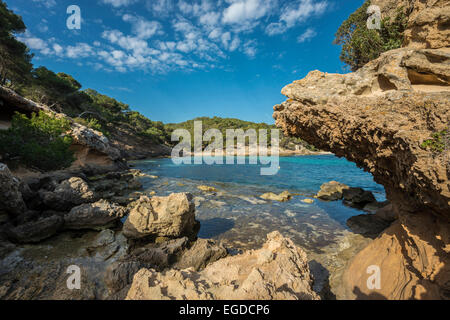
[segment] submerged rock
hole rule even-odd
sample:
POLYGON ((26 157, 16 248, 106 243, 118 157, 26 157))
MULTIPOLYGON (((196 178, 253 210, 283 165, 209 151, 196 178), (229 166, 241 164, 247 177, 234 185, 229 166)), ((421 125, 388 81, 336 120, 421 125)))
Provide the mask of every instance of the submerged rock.
POLYGON ((214 187, 203 185, 199 185, 201 186, 197 186, 197 190, 198 189, 204 192, 208 192, 213 193, 219 191, 214 187))
POLYGON ((207 266, 203 271, 197 272, 192 269, 179 270, 171 270, 160 273, 152 269, 142 269, 134 276, 133 283, 127 295, 127 299, 140 299, 144 300, 163 299, 214 299, 218 300, 229 299, 302 299, 307 300, 318 299, 317 295, 312 289, 312 280, 304 251, 294 245, 290 239, 284 238, 279 232, 272 232, 267 237, 267 241, 260 250, 249 250, 243 254, 221 259, 207 266))
POLYGON ((124 225, 123 230, 125 237, 136 239, 143 238, 148 236, 161 237, 167 237, 174 238, 186 236, 190 237, 196 235, 198 222, 195 219, 195 205, 191 194, 185 193, 175 193, 165 197, 157 197, 149 198, 144 196, 134 203, 130 211, 129 216, 124 225))
POLYGON ((85 204, 75 207, 68 213, 64 215, 65 225, 65 229, 101 229, 110 225, 124 216, 126 212, 125 208, 113 203, 110 203, 105 200, 101 200, 94 203, 85 204))
POLYGON ((261 198, 267 200, 269 200, 283 202, 289 201, 292 197, 292 194, 288 191, 283 191, 282 193, 278 194, 273 193, 271 192, 262 194, 260 197, 261 198))

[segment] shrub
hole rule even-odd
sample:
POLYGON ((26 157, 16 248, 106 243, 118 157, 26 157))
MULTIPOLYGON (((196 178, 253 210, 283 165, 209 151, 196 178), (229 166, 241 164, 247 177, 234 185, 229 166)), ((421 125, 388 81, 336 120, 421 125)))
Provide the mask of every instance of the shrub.
POLYGON ((335 35, 334 43, 342 46, 340 59, 349 66, 352 71, 355 71, 370 61, 379 57, 383 52, 401 47, 403 40, 403 35, 407 22, 407 16, 402 8, 398 8, 396 15, 392 20, 389 16, 381 20, 381 30, 367 29, 367 20, 369 17, 367 10, 370 5, 370 1, 366 1, 362 6, 349 16, 347 20, 342 23, 335 35))
POLYGON ((422 149, 429 150, 436 153, 440 153, 444 151, 446 146, 446 141, 444 140, 448 139, 448 134, 447 130, 443 130, 443 131, 433 133, 431 139, 428 139, 422 142, 420 146, 422 149))
POLYGON ((34 112, 30 118, 23 114, 17 113, 13 116, 11 128, 4 131, 0 131, 0 153, 8 160, 15 161, 29 167, 33 167, 44 170, 55 170, 70 166, 74 159, 73 154, 69 149, 72 142, 72 137, 63 134, 70 129, 70 122, 65 119, 59 119, 52 117, 41 111, 37 116, 34 112))

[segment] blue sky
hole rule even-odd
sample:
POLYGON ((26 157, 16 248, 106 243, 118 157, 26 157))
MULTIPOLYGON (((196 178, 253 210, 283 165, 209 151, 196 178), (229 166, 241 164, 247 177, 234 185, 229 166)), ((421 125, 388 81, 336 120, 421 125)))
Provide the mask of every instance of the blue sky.
POLYGON ((92 88, 126 103, 151 119, 166 122, 180 122, 200 116, 232 117, 250 121, 273 123, 272 107, 286 98, 280 94, 282 87, 297 79, 301 79, 311 70, 342 73, 346 71, 339 59, 340 47, 332 44, 335 32, 341 23, 365 1, 359 0, 185 0, 6 0, 8 7, 22 16, 28 28, 27 33, 19 35, 20 40, 27 44, 35 55, 34 62, 35 66, 43 65, 56 72, 70 73, 86 88, 92 88), (69 16, 66 12, 68 5, 79 5, 82 17, 81 30, 69 30, 66 26, 66 21, 69 16))

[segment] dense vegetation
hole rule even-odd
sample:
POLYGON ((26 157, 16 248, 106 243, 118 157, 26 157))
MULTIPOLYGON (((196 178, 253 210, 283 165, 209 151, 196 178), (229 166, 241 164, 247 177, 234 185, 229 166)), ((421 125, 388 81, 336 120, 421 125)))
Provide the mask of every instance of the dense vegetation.
POLYGON ((60 169, 68 166, 74 161, 73 154, 69 149, 72 142, 71 136, 64 135, 70 128, 70 122, 66 119, 57 119, 41 111, 37 116, 34 112, 30 118, 17 112, 13 117, 11 127, 7 130, 0 130, 0 152, 6 160, 12 160, 30 167, 45 170, 49 170, 60 169))
POLYGON ((31 61, 32 57, 26 45, 19 41, 17 41, 14 35, 18 33, 23 33, 26 29, 21 17, 16 15, 7 8, 6 4, 2 1, 0 1, 0 85, 6 86, 10 86, 14 83, 27 81, 27 75, 29 75, 32 69, 31 61))
MULTIPOLYGON (((25 32, 26 28, 21 17, 9 10, 4 2, 0 0, 0 85, 9 87, 21 95, 32 100, 48 106, 54 111, 64 113, 77 122, 99 131, 108 136, 117 128, 122 128, 131 134, 139 135, 147 138, 154 143, 167 143, 169 137, 162 122, 156 122, 150 120, 138 112, 132 111, 128 105, 90 89, 81 90, 82 85, 70 75, 63 73, 56 73, 42 66, 34 68, 31 62, 32 57, 26 45, 16 39, 16 34, 25 32)), ((45 123, 39 119, 44 119, 44 115, 38 115, 31 119, 32 124, 26 123, 24 115, 17 115, 14 119, 14 128, 2 134, 2 139, 13 144, 12 149, 2 148, 0 153, 7 152, 9 157, 16 157, 19 162, 47 170, 45 163, 57 162, 48 166, 54 168, 70 165, 67 155, 69 145, 66 138, 62 140, 54 139, 45 147, 42 132, 46 132, 45 126, 38 128, 45 123), (19 154, 18 149, 19 134, 25 134, 28 142, 27 147, 30 154, 19 154), (50 147, 55 148, 55 155, 48 152, 50 147), (34 163, 30 157, 31 153, 35 159, 34 163)))
MULTIPOLYGON (((245 131, 252 129, 256 130, 257 135, 259 129, 263 129, 267 130, 268 138, 268 142, 270 145, 271 134, 270 130, 277 128, 273 125, 269 125, 265 123, 256 123, 232 118, 208 117, 201 117, 175 124, 166 124, 166 131, 170 134, 176 129, 185 129, 189 131, 192 137, 194 137, 194 121, 202 121, 202 126, 203 134, 210 129, 217 129, 222 133, 223 139, 222 143, 225 148, 226 145, 226 129, 241 129, 245 131)), ((287 137, 280 133, 280 147, 289 150, 295 150, 296 146, 299 145, 303 146, 310 150, 316 150, 316 149, 299 138, 287 137)), ((202 146, 205 147, 212 142, 204 141, 202 146)), ((249 142, 247 138, 245 142, 247 146, 249 142)), ((191 147, 193 147, 193 138, 191 141, 191 147)))
POLYGON ((405 30, 407 21, 407 16, 402 8, 398 9, 396 16, 392 18, 386 17, 381 20, 381 30, 367 29, 367 21, 369 17, 367 10, 370 5, 370 0, 367 0, 362 6, 349 16, 347 20, 342 23, 335 35, 334 43, 342 46, 340 59, 348 65, 353 72, 363 66, 370 61, 379 57, 383 52, 401 47, 403 40, 403 34, 405 30))

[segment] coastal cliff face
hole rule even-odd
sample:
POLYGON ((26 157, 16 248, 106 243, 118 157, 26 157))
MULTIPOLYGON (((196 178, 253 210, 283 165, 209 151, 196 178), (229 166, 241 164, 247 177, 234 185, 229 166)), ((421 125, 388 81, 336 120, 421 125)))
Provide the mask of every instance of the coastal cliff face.
POLYGON ((447 0, 418 1, 414 0, 372 0, 371 4, 379 6, 381 10, 382 16, 394 16, 397 9, 401 7, 406 11, 409 17, 404 39, 404 46, 416 48, 440 48, 448 46, 450 39, 450 7, 447 0))
POLYGON ((376 182, 382 184, 398 218, 395 222, 349 263, 343 277, 345 292, 341 292, 341 298, 398 299, 450 299, 450 291, 450 135, 450 50, 447 30, 439 31, 446 22, 441 22, 441 14, 450 8, 441 1, 406 1, 412 7, 405 43, 412 46, 386 52, 357 71, 349 74, 328 74, 313 70, 306 77, 283 88, 282 93, 290 99, 274 107, 276 124, 287 134, 300 137, 312 145, 346 158, 372 174, 376 182), (381 273, 381 287, 373 291, 367 287, 367 268, 372 265, 379 266, 381 273), (416 22, 424 13, 433 15, 433 24, 416 22), (422 35, 431 41, 425 42, 421 40, 422 35))

